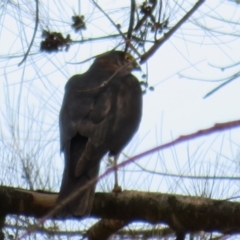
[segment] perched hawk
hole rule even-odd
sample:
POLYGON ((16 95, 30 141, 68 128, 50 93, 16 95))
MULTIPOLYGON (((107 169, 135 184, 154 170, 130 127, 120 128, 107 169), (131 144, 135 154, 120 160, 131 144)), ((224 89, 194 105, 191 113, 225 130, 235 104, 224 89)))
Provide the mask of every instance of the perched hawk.
MULTIPOLYGON (((97 177, 99 172, 100 162, 103 157, 107 152, 111 156, 117 156, 130 140, 138 129, 142 113, 142 93, 140 85, 137 79, 131 73, 132 70, 139 69, 139 66, 130 54, 119 51, 111 51, 97 57, 87 72, 83 74, 74 76, 70 78, 65 87, 65 93, 59 118, 60 132, 60 140, 61 150, 64 154, 65 164, 59 197, 57 202, 59 203, 97 177)), ((91 186, 83 191, 59 211, 59 215, 84 216, 89 214, 91 210, 94 197, 95 186, 91 186)))

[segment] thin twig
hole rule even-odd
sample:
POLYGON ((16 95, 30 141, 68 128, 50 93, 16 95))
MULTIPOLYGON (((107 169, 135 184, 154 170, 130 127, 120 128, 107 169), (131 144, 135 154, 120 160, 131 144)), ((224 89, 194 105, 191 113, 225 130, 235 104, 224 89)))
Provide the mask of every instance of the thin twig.
POLYGON ((240 72, 235 73, 229 80, 228 80, 218 86, 212 90, 203 97, 205 99, 217 91, 224 86, 228 84, 240 76, 240 72))
POLYGON ((131 42, 132 34, 134 23, 134 17, 136 6, 135 0, 131 0, 131 8, 130 17, 129 26, 127 34, 127 39, 128 41, 126 43, 125 52, 127 52, 128 46, 128 42, 131 42))
POLYGON ((186 179, 203 180, 217 180, 226 181, 224 180, 231 181, 239 181, 240 179, 240 175, 239 177, 229 176, 217 176, 213 175, 207 176, 195 176, 191 175, 177 174, 161 172, 153 171, 155 170, 150 170, 141 166, 141 165, 136 162, 134 164, 138 167, 141 169, 139 170, 149 173, 166 177, 177 178, 186 179))
POLYGON ((144 15, 138 22, 134 29, 136 31, 137 31, 141 28, 143 24, 147 19, 153 12, 155 9, 157 5, 157 0, 154 0, 153 3, 152 7, 151 8, 151 12, 147 13, 149 14, 144 14, 144 15))
POLYGON ((30 41, 29 47, 23 59, 18 65, 19 66, 26 60, 29 53, 33 44, 37 31, 38 27, 39 19, 39 7, 38 0, 34 0, 36 1, 36 15, 35 24, 34 31, 31 42, 30 41))
MULTIPOLYGON (((160 4, 159 8, 159 12, 157 24, 159 24, 160 26, 162 11, 162 7, 163 3, 162 5, 162 0, 160 0, 159 6, 160 4)), ((157 39, 157 35, 158 29, 156 26, 154 38, 156 42, 157 39)))
POLYGON ((93 0, 92 1, 95 5, 105 16, 117 30, 122 37, 125 41, 126 45, 127 43, 137 55, 138 57, 142 57, 141 56, 138 52, 137 50, 126 37, 121 31, 119 28, 114 22, 106 13, 96 2, 97 1, 93 0))
POLYGON ((166 33, 165 32, 164 36, 157 40, 153 46, 145 53, 142 55, 140 63, 142 64, 146 62, 158 49, 161 45, 167 41, 180 27, 200 6, 206 1, 204 0, 199 0, 193 7, 189 12, 187 12, 185 16, 170 30, 166 33))
POLYGON ((84 92, 89 92, 93 91, 98 90, 107 86, 112 79, 121 71, 134 61, 135 61, 135 59, 131 61, 130 62, 125 64, 121 67, 116 70, 113 74, 100 85, 94 88, 87 89, 83 90, 79 90, 76 92, 86 93, 84 92))
MULTIPOLYGON (((104 40, 102 39, 116 38, 121 36, 121 34, 113 34, 111 35, 101 36, 92 38, 88 38, 84 39, 71 41, 71 44, 74 44, 78 43, 77 44, 86 42, 95 41, 104 40)), ((125 34, 124 32, 123 34, 125 34)))

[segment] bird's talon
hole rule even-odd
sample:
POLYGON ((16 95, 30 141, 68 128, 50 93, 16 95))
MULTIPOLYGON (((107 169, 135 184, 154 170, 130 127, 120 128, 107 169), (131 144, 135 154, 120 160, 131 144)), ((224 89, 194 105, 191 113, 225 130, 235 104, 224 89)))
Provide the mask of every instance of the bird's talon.
POLYGON ((122 192, 122 190, 121 186, 117 185, 114 185, 114 187, 112 191, 113 192, 117 194, 121 192, 122 192))

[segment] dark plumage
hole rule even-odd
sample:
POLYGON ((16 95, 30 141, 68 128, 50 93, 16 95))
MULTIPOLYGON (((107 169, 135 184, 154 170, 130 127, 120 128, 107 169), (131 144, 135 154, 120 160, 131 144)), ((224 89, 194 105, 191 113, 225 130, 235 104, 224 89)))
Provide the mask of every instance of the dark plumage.
MULTIPOLYGON (((65 93, 59 118, 61 151, 64 153, 65 165, 61 187, 58 199, 58 203, 85 185, 90 181, 98 176, 100 163, 103 156, 107 153, 114 156, 120 153, 124 146, 129 142, 133 135, 137 130, 141 119, 142 109, 142 93, 140 85, 137 79, 130 72, 139 67, 131 55, 120 51, 111 51, 97 57, 87 72, 83 74, 74 76, 70 78, 65 87, 65 93)), ((84 216, 89 214, 91 210, 94 197, 95 185, 79 193, 79 195, 59 211, 58 215, 84 216)))

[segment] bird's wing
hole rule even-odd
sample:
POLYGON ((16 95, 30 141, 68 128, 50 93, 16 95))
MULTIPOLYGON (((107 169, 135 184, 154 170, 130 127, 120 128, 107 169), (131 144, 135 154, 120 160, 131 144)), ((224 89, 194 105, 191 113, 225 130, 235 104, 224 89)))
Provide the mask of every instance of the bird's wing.
POLYGON ((93 105, 91 110, 89 114, 89 118, 94 124, 98 124, 99 123, 105 118, 109 111, 111 107, 111 93, 108 91, 104 91, 97 97, 96 97, 93 105))
MULTIPOLYGON (((103 120, 108 113, 110 108, 110 102, 108 99, 109 96, 100 88, 96 90, 95 86, 88 84, 91 83, 91 77, 90 79, 83 75, 76 75, 69 80, 65 89, 65 93, 59 119, 60 127, 61 149, 64 153, 65 159, 65 166, 58 202, 59 202, 83 187, 88 185, 93 179, 97 178, 101 159, 105 155, 107 150, 103 145, 94 143, 91 140, 92 133, 97 130, 97 125, 103 120)), ((93 184, 79 194, 79 196, 69 204, 61 209, 62 214, 72 213, 70 214, 81 216, 89 213, 94 196, 95 183, 93 184)))
MULTIPOLYGON (((74 75, 68 82, 65 88, 65 93, 59 119, 60 125, 60 132, 61 150, 63 150, 65 144, 69 141, 78 133, 85 137, 91 137, 94 130, 96 130, 96 125, 104 119, 108 113, 111 107, 110 92, 106 92, 104 87, 101 87, 101 79, 94 85, 93 83, 94 79, 99 76, 78 75, 74 75)), ((110 76, 101 77, 103 82, 110 76)))

